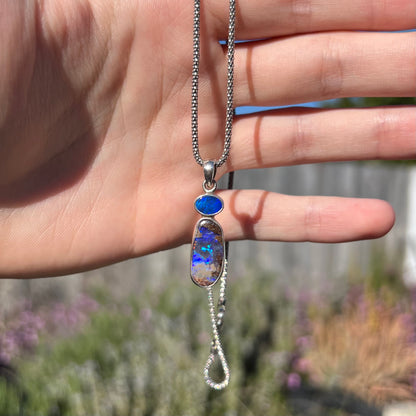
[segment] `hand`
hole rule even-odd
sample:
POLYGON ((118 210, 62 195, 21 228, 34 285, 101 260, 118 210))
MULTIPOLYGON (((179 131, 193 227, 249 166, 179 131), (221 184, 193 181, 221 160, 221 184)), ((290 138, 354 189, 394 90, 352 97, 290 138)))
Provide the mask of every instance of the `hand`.
MULTIPOLYGON (((201 193, 202 171, 191 156, 190 111, 193 6, 191 1, 150 1, 76 0, 17 2, 5 0, 0 3, 0 187, 0 275, 4 277, 36 277, 79 271, 190 242, 197 215, 193 210, 193 199, 201 193)), ((365 31, 415 28, 416 4, 413 0, 380 1, 374 0, 327 1, 239 0, 238 5, 237 38, 269 40, 237 45, 235 73, 235 105, 282 105, 349 96, 412 96, 416 87, 415 59, 416 55, 416 33, 371 33, 365 31)), ((236 118, 230 159, 220 174, 233 170, 335 160, 414 158, 416 125, 414 107, 320 110, 293 109, 236 118)), ((383 201, 317 197, 291 197, 264 191, 222 191, 226 208, 219 218, 228 239, 244 239, 333 242, 376 237, 386 233, 395 221, 391 207, 383 201)), ((228 1, 207 0, 202 5, 199 132, 201 157, 217 159, 222 152, 226 73, 226 54, 218 40, 227 37, 228 1)))

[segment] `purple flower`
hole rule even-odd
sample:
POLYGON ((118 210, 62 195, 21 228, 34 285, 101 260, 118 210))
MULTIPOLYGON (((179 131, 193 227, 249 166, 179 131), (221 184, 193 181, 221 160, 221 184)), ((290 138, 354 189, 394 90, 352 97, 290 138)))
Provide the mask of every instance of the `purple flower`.
POLYGON ((299 374, 295 373, 291 372, 293 373, 288 374, 286 382, 288 388, 293 391, 294 390, 298 390, 301 385, 301 378, 299 374))
POLYGON ((13 353, 18 347, 18 340, 15 333, 12 331, 8 331, 1 340, 0 343, 2 351, 7 351, 7 353, 13 353))
POLYGON ((293 363, 293 367, 297 372, 305 374, 308 372, 310 365, 308 359, 304 358, 299 358, 293 363))
POLYGON ((55 326, 66 326, 67 324, 66 313, 66 309, 65 305, 61 303, 57 303, 52 310, 50 315, 52 322, 55 326))
POLYGON ((303 351, 310 347, 311 343, 310 337, 306 336, 301 336, 296 339, 296 345, 299 349, 303 351))
POLYGON ((11 359, 11 355, 3 351, 0 351, 0 363, 7 364, 9 364, 11 359))
POLYGON ((89 314, 98 308, 97 302, 85 295, 80 295, 75 303, 69 307, 62 303, 57 303, 41 311, 39 315, 31 310, 31 304, 27 302, 23 303, 22 307, 12 320, 4 323, 0 331, 0 362, 8 363, 21 352, 33 350, 38 344, 40 334, 46 332, 53 333, 62 328, 64 333, 68 333, 68 329, 76 329, 88 320, 89 314))
POLYGON ((35 347, 38 343, 38 334, 35 328, 26 327, 19 333, 20 337, 20 346, 25 349, 31 349, 35 347))
POLYGON ((25 310, 23 311, 22 311, 19 317, 19 326, 28 326, 33 328, 37 330, 40 330, 44 328, 45 323, 43 319, 39 316, 29 310, 25 310))
POLYGON ((399 317, 401 323, 406 330, 406 331, 408 335, 408 342, 411 343, 415 343, 416 341, 416 324, 414 316, 410 313, 401 313, 399 317))
POLYGON ((81 294, 78 298, 74 305, 76 309, 84 313, 90 313, 98 309, 98 303, 93 299, 87 295, 85 294, 81 294))
POLYGON ((81 320, 81 314, 74 308, 68 308, 66 311, 66 322, 68 327, 75 327, 81 320))

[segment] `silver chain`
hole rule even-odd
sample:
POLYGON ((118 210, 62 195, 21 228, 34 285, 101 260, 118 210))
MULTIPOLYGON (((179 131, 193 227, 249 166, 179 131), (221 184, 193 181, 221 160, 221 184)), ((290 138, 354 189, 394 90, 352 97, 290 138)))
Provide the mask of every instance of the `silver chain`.
MULTIPOLYGON (((226 113, 225 134, 224 147, 223 152, 219 160, 215 161, 216 168, 222 166, 226 161, 229 155, 231 143, 233 116, 234 116, 233 99, 234 69, 234 58, 236 8, 235 5, 236 0, 230 0, 229 5, 229 21, 227 47, 228 64, 227 67, 227 100, 226 113)), ((193 40, 193 58, 192 81, 192 102, 191 106, 192 120, 192 140, 193 154, 196 161, 202 167, 204 162, 200 155, 198 137, 198 96, 199 74, 200 48, 200 0, 194 0, 193 40)))
POLYGON ((211 322, 213 333, 213 338, 211 346, 211 351, 205 366, 204 369, 204 378, 207 384, 212 388, 216 390, 222 390, 229 384, 230 376, 230 370, 225 356, 220 338, 219 331, 222 325, 225 311, 225 306, 226 300, 225 295, 227 276, 228 263, 225 259, 224 270, 221 279, 220 293, 216 310, 214 303, 214 299, 212 287, 207 288, 208 294, 208 299, 211 322), (213 381, 210 375, 210 368, 215 361, 217 356, 220 360, 224 376, 223 381, 219 382, 213 381))
MULTIPOLYGON (((219 160, 214 161, 208 160, 204 161, 200 155, 198 137, 198 97, 200 50, 200 0, 194 0, 193 41, 192 95, 191 109, 192 113, 192 145, 194 158, 198 164, 204 168, 205 181, 203 187, 205 192, 213 192, 216 188, 215 175, 216 169, 225 163, 229 155, 231 142, 233 118, 234 114, 233 101, 234 68, 236 0, 229 0, 229 21, 227 47, 228 66, 227 73, 227 96, 224 145, 223 152, 219 160)), ((212 287, 207 288, 209 308, 213 335, 210 353, 204 369, 204 377, 207 384, 213 389, 221 390, 229 384, 230 372, 224 353, 219 332, 224 319, 226 298, 225 294, 228 271, 228 241, 225 250, 224 268, 221 277, 220 291, 217 308, 215 307, 212 287), (210 375, 210 368, 218 358, 220 361, 224 375, 222 382, 215 382, 210 375)), ((233 173, 231 171, 228 189, 232 188, 233 173)))

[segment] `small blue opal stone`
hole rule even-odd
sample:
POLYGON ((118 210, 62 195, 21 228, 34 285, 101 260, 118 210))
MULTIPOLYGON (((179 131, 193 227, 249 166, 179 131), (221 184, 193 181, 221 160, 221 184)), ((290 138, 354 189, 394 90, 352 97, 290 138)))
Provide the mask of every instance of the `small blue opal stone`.
POLYGON ((223 207, 223 203, 222 199, 214 195, 209 194, 205 194, 198 197, 195 203, 195 209, 201 214, 207 216, 212 216, 216 215, 222 211, 223 207))
POLYGON ((215 220, 207 218, 203 218, 198 223, 195 230, 192 246, 191 263, 191 279, 199 286, 205 287, 214 285, 221 275, 224 267, 224 253, 225 249, 223 235, 221 227, 215 220))

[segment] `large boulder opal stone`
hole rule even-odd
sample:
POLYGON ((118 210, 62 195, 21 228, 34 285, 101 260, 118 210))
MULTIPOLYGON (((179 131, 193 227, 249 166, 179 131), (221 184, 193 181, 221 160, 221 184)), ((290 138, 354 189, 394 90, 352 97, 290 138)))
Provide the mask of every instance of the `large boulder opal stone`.
POLYGON ((194 283, 202 287, 208 287, 214 285, 223 272, 225 244, 221 227, 216 221, 210 218, 202 218, 196 225, 192 244, 191 263, 191 277, 194 283))

